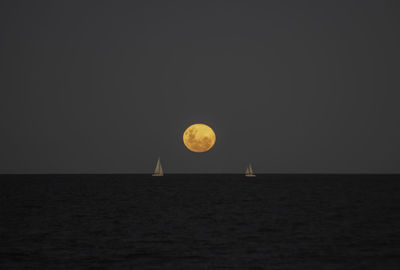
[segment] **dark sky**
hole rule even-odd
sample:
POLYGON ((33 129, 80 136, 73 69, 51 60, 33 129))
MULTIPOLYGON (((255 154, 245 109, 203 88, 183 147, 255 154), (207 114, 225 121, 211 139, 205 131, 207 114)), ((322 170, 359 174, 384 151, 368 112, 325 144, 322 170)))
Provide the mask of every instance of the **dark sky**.
POLYGON ((30 1, 2 0, 0 4, 0 124, 0 173, 137 173, 150 172, 154 169, 156 158, 160 156, 166 172, 243 172, 248 162, 252 162, 256 172, 375 173, 400 173, 400 81, 400 6, 397 1, 320 1, 159 1, 30 1), (182 134, 186 127, 195 122, 205 122, 215 130, 218 139, 215 146, 209 153, 197 154, 187 151, 182 142, 182 134))

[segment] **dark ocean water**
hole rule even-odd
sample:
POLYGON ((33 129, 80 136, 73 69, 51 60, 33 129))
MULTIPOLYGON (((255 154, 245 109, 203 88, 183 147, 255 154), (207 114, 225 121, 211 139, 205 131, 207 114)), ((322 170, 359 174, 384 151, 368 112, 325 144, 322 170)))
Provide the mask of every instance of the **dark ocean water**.
POLYGON ((34 176, 2 176, 0 183, 0 269, 343 269, 400 269, 400 176, 300 175, 260 175, 254 179, 247 179, 238 175, 172 175, 159 178, 140 175, 38 175, 34 176))

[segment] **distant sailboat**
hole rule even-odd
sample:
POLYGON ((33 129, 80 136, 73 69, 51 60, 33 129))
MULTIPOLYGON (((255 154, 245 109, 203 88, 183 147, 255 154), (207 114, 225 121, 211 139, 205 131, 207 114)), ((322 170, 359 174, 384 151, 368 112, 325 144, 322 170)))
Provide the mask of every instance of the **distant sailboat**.
POLYGON ((154 173, 153 172, 152 176, 162 176, 164 175, 162 167, 160 160, 160 158, 158 158, 154 173))
POLYGON ((256 177, 256 176, 253 172, 252 166, 253 165, 249 164, 246 169, 245 174, 246 177, 256 177))

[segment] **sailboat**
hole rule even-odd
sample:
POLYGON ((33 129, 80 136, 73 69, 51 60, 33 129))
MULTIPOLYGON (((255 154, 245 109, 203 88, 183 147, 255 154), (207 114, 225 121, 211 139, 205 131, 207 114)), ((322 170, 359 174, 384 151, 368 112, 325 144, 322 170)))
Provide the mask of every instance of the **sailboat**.
POLYGON ((256 176, 253 172, 252 166, 253 165, 249 164, 246 169, 245 174, 246 177, 256 177, 256 176))
POLYGON ((152 176, 162 176, 164 175, 162 167, 160 160, 160 158, 158 158, 154 173, 153 172, 152 176))

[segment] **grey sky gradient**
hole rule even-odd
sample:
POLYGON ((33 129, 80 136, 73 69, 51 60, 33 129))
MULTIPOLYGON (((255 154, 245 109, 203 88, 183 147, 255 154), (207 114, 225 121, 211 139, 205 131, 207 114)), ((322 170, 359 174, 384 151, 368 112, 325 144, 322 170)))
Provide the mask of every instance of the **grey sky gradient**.
POLYGON ((159 155, 166 172, 232 173, 243 172, 248 162, 252 162, 256 172, 367 173, 400 173, 400 84, 399 80, 400 68, 400 7, 398 1, 297 1, 80 1, 27 1, 5 0, 0 2, 0 122, 0 173, 143 173, 152 171, 159 155), (186 127, 196 121, 211 125, 217 136, 216 146, 209 152, 202 155, 189 152, 182 143, 182 134, 186 127))

